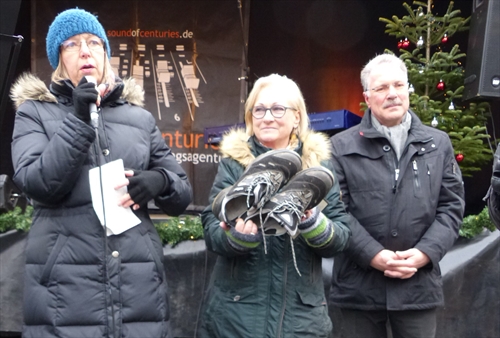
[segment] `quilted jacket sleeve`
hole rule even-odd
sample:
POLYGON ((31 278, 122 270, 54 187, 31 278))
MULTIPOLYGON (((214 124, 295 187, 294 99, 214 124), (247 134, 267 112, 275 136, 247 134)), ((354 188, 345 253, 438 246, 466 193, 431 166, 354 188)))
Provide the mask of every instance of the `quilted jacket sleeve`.
POLYGON ((192 188, 185 172, 172 154, 171 150, 166 144, 159 130, 156 125, 154 118, 150 115, 152 129, 151 134, 150 157, 149 169, 155 168, 160 169, 166 174, 169 182, 168 189, 155 199, 155 204, 167 214, 173 216, 181 215, 192 200, 192 188))
POLYGON ((16 113, 12 145, 12 158, 15 172, 13 179, 19 188, 30 197, 42 203, 49 205, 55 205, 71 191, 81 173, 82 166, 86 159, 90 148, 95 136, 94 130, 88 125, 77 118, 72 114, 68 114, 50 137, 46 130, 51 124, 46 120, 55 119, 56 104, 28 101, 21 105, 16 113))

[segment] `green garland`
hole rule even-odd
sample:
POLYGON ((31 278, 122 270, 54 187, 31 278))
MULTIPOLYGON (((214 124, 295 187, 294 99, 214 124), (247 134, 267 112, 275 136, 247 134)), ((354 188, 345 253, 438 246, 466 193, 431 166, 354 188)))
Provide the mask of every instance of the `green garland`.
POLYGON ((14 229, 26 232, 30 229, 33 210, 33 206, 27 206, 24 213, 20 207, 15 207, 14 210, 6 212, 7 213, 0 214, 0 233, 6 232, 14 229))
MULTIPOLYGON (((203 229, 200 217, 196 216, 182 216, 180 217, 173 217, 169 218, 165 221, 155 221, 154 224, 162 241, 163 244, 168 244, 174 246, 183 241, 203 239, 203 229)), ((14 229, 25 232, 29 231, 32 219, 33 207, 28 205, 23 213, 21 208, 17 206, 14 210, 1 214, 0 215, 0 234, 14 229)))
POLYGON ((163 244, 170 244, 172 247, 183 241, 203 239, 203 227, 201 223, 201 218, 198 216, 182 216, 180 217, 174 217, 170 218, 166 221, 159 222, 155 221, 154 223, 163 244))
POLYGON ((489 208, 485 207, 479 214, 466 216, 463 220, 462 226, 459 231, 459 236, 466 238, 472 238, 481 233, 484 229, 488 229, 490 231, 494 231, 496 228, 489 216, 488 209, 489 208))
MULTIPOLYGON (((174 246, 183 241, 203 239, 203 227, 199 216, 182 216, 169 218, 165 221, 154 221, 155 226, 161 239, 163 244, 167 244, 174 246)), ((28 206, 24 212, 18 206, 13 210, 0 215, 0 233, 15 229, 24 232, 29 231, 33 210, 32 206, 28 206)), ((460 236, 466 238, 472 238, 481 233, 485 228, 490 231, 494 231, 495 227, 490 218, 487 207, 485 207, 478 215, 470 215, 464 218, 459 233, 460 236)))

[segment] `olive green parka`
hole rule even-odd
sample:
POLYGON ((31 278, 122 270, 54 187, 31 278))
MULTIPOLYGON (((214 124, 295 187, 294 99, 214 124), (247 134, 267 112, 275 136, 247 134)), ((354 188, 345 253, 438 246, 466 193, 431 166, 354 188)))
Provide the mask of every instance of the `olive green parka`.
MULTIPOLYGON (((211 209, 211 203, 221 190, 234 184, 240 177, 246 167, 256 157, 270 150, 259 143, 254 136, 249 138, 242 129, 231 131, 225 136, 221 145, 222 158, 209 198, 209 206, 201 213, 207 249, 218 254, 203 309, 201 330, 198 337, 328 337, 332 330, 332 324, 328 314, 322 275, 322 257, 331 257, 346 248, 351 233, 347 225, 349 218, 340 199, 339 185, 337 180, 325 199, 328 204, 322 211, 331 221, 334 229, 334 235, 330 242, 320 248, 311 248, 300 235, 293 240, 294 258, 290 235, 266 236, 267 254, 262 243, 248 253, 242 254, 234 250, 229 244, 225 233, 211 209), (295 260, 301 277, 293 264, 295 260)), ((298 139, 292 137, 292 148, 302 157, 303 169, 314 166, 322 165, 334 172, 330 162, 331 152, 329 142, 326 136, 319 133, 312 132, 298 139)))

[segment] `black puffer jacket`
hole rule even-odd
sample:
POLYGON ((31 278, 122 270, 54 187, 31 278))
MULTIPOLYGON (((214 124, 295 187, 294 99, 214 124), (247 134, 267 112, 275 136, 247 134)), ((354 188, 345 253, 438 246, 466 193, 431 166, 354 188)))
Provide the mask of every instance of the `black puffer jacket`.
POLYGON ((358 125, 332 137, 333 160, 345 205, 355 219, 351 224, 352 237, 348 249, 335 258, 330 301, 338 307, 365 310, 416 310, 433 308, 443 304, 442 283, 439 262, 457 239, 464 211, 464 192, 461 174, 448 135, 437 129, 424 126, 415 114, 411 112, 412 122, 407 141, 399 162, 388 140, 372 126, 369 110, 358 125), (372 258, 384 248, 393 251, 417 248, 430 258, 430 263, 419 269, 415 275, 405 280, 385 277, 384 273, 369 266, 372 258), (395 179, 397 169, 400 177, 395 179))
POLYGON ((102 164, 122 158, 125 168, 140 170, 161 168, 168 177, 170 188, 155 200, 156 204, 169 215, 181 214, 191 200, 192 192, 185 173, 171 154, 160 133, 151 114, 135 104, 142 103, 143 91, 131 80, 119 84, 102 99, 99 124, 100 148, 95 143, 94 129, 73 115, 72 84, 68 81, 60 85, 52 84, 50 92, 42 81, 30 75, 24 75, 13 87, 11 95, 17 107, 12 147, 12 154, 15 171, 14 181, 33 201, 35 209, 27 246, 23 337, 167 337, 169 313, 164 269, 162 244, 145 207, 135 212, 142 222, 124 233, 107 237, 92 207, 88 175, 89 169, 96 166, 96 153, 102 164))

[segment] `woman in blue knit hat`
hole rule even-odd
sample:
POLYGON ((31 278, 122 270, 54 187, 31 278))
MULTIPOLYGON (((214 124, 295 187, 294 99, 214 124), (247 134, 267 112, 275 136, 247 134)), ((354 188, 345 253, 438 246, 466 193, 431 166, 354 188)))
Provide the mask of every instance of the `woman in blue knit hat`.
POLYGON ((12 87, 11 96, 17 108, 12 146, 12 155, 15 172, 14 181, 32 201, 35 210, 27 246, 24 298, 24 318, 23 337, 169 337, 169 311, 161 241, 148 215, 147 202, 154 199, 156 205, 169 215, 180 215, 191 201, 192 191, 186 175, 166 145, 152 115, 142 108, 144 92, 131 78, 123 81, 114 75, 110 63, 111 50, 104 29, 95 16, 81 9, 70 9, 59 14, 49 28, 46 43, 48 59, 54 70, 50 87, 33 75, 24 74, 12 87), (118 177, 115 189, 127 189, 116 203, 136 216, 138 220, 126 228, 112 229, 101 223, 93 207, 89 177, 90 169, 121 159, 126 170, 118 177))

